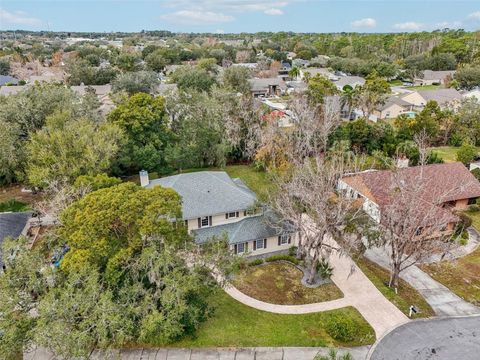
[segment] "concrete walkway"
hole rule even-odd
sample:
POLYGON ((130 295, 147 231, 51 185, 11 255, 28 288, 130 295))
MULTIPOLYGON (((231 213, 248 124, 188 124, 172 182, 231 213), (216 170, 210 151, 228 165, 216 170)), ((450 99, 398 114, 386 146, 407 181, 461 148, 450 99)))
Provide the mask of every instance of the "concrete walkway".
MULTIPOLYGON (((330 256, 330 263, 334 269, 332 279, 344 294, 344 298, 326 302, 302 305, 276 305, 260 301, 248 296, 232 286, 229 286, 225 289, 228 294, 238 301, 251 307, 268 312, 284 314, 304 314, 337 309, 342 307, 351 306, 355 307, 372 327, 378 338, 391 329, 410 320, 399 309, 386 299, 348 256, 341 256, 335 252, 330 256)), ((331 245, 337 247, 339 246, 332 241, 331 245)))
MULTIPOLYGON (((476 314, 480 314, 480 308, 477 307, 465 301, 451 291, 445 286, 436 281, 416 266, 412 266, 401 272, 400 277, 406 281, 420 293, 430 305, 437 315, 442 316, 460 316, 476 314)), ((389 270, 389 258, 387 252, 382 248, 375 248, 366 250, 365 256, 370 260, 389 270)))
MULTIPOLYGON (((316 355, 328 355, 329 348, 309 347, 276 347, 272 348, 258 347, 256 348, 233 348, 227 349, 223 348, 201 349, 169 349, 165 348, 153 349, 142 349, 116 350, 106 354, 100 351, 94 351, 89 358, 92 360, 313 360, 316 355)), ((339 356, 349 352, 355 360, 364 360, 369 350, 368 346, 358 347, 338 350, 339 356)), ((40 348, 24 354, 24 360, 58 360, 43 349, 40 348)))

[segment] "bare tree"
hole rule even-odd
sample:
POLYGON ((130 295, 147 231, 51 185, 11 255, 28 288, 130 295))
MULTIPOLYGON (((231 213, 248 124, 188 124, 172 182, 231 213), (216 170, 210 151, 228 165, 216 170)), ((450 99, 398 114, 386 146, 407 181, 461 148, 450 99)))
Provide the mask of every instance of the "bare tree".
POLYGON ((425 173, 424 166, 419 166, 413 171, 392 171, 388 183, 376 184, 384 187, 388 198, 385 205, 381 207, 380 228, 384 245, 389 253, 390 259, 391 275, 389 283, 390 287, 398 287, 399 278, 402 271, 425 260, 434 254, 445 254, 452 244, 451 240, 455 233, 453 228, 458 219, 449 209, 443 206, 453 193, 459 190, 460 186, 455 186, 439 187, 438 181, 425 173))
POLYGON ((272 205, 281 216, 283 220, 287 221, 295 227, 298 233, 298 257, 305 258, 310 270, 309 283, 313 283, 320 260, 328 258, 332 250, 343 252, 349 252, 354 249, 358 249, 361 240, 356 231, 357 226, 365 223, 366 217, 358 201, 341 196, 338 190, 338 179, 347 172, 353 170, 354 163, 339 154, 332 154, 327 157, 306 158, 304 163, 296 167, 289 175, 275 178, 278 191, 271 197, 272 205), (332 238, 340 247, 333 245, 332 238))

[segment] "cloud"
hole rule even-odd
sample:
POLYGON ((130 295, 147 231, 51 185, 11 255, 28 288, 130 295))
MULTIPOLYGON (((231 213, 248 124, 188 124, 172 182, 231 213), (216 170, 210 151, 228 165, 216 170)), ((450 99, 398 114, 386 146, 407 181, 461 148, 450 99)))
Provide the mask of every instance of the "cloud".
POLYGON ((273 8, 272 8, 264 11, 265 14, 273 16, 283 15, 284 13, 281 9, 273 8))
POLYGON ((254 12, 261 13, 272 16, 277 16, 285 14, 282 8, 296 0, 198 0, 166 0, 162 6, 175 10, 171 13, 162 15, 161 19, 174 23, 192 25, 198 25, 230 22, 235 20, 235 14, 254 12))
POLYGON ((468 15, 468 19, 473 20, 480 20, 480 11, 475 11, 477 12, 474 12, 468 15))
POLYGON ((355 27, 356 28, 372 28, 376 27, 377 24, 375 19, 371 18, 365 18, 357 20, 351 22, 351 26, 355 27))
POLYGON ((215 32, 215 34, 225 34, 225 31, 222 29, 216 29, 215 32))
POLYGON ((417 31, 422 29, 426 26, 424 24, 416 22, 410 21, 411 22, 398 23, 393 25, 393 28, 398 30, 409 31, 417 31))
POLYGON ((28 16, 27 14, 21 11, 11 12, 4 9, 0 8, 0 24, 18 25, 29 26, 38 26, 42 24, 42 22, 40 19, 28 16))
POLYGON ((233 16, 223 14, 210 11, 184 10, 179 10, 179 11, 161 16, 162 19, 170 22, 183 24, 196 25, 210 24, 221 23, 229 22, 234 20, 233 16))
POLYGON ((463 25, 462 21, 455 21, 451 22, 445 21, 446 22, 441 22, 436 24, 435 27, 438 29, 443 29, 447 28, 452 29, 457 29, 462 27, 463 25))

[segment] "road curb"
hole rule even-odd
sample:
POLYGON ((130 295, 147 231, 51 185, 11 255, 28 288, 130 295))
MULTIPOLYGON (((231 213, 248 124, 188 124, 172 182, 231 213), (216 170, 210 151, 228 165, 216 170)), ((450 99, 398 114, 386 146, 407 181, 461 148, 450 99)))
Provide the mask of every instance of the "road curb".
POLYGON ((375 342, 370 348, 366 356, 365 360, 371 360, 371 357, 378 345, 383 339, 396 329, 413 324, 421 322, 431 322, 452 319, 458 319, 465 318, 480 317, 480 314, 473 314, 471 315, 448 316, 437 316, 429 318, 425 318, 412 320, 389 329, 389 331, 385 333, 378 339, 375 342))

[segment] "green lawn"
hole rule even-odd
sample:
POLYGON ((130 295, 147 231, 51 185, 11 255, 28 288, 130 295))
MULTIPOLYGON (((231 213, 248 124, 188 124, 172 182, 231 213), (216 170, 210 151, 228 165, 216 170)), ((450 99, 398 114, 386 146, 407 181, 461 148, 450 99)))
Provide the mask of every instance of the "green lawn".
POLYGON ((389 272, 378 265, 364 258, 360 258, 356 261, 357 264, 364 273, 383 295, 408 316, 410 306, 414 305, 421 311, 415 315, 416 318, 423 317, 429 317, 435 315, 434 311, 421 295, 404 280, 400 280, 400 285, 398 289, 398 294, 387 285, 389 280, 389 272))
MULTIPOLYGON (((480 249, 477 250, 466 256, 454 261, 447 261, 431 264, 422 265, 422 270, 426 272, 436 280, 446 286, 460 297, 480 307, 480 249)), ((465 213, 471 218, 473 227, 480 231, 480 212, 476 212, 466 211, 465 213)))
POLYGON ((442 146, 438 147, 434 147, 430 149, 435 152, 447 163, 449 162, 453 162, 457 161, 456 156, 457 152, 459 148, 458 147, 446 146, 442 146))
POLYGON ((291 264, 284 262, 273 262, 255 266, 249 266, 234 277, 233 285, 242 292, 256 299, 270 303, 286 305, 293 305, 315 303, 333 300, 343 297, 341 290, 333 283, 327 283, 315 288, 309 288, 304 286, 301 282, 303 276, 303 272, 291 264))
POLYGON ((393 80, 389 81, 389 85, 392 86, 401 86, 403 85, 403 81, 398 79, 393 80))
POLYGON ((480 307, 480 249, 478 249, 470 254, 454 261, 443 261, 438 263, 422 265, 421 267, 423 271, 427 272, 430 276, 447 287, 463 299, 480 307))
POLYGON ((247 165, 229 165, 231 166, 226 166, 225 171, 233 178, 239 178, 246 183, 246 184, 251 190, 255 192, 260 200, 264 201, 267 199, 269 190, 272 186, 268 173, 256 170, 253 166, 247 165))
POLYGON ((15 200, 16 199, 13 199, 0 203, 0 212, 20 212, 29 210, 30 208, 28 204, 15 200))
POLYGON ((225 293, 221 291, 215 298, 216 311, 212 318, 202 324, 195 337, 189 337, 170 345, 174 347, 226 347, 287 346, 354 346, 372 344, 375 339, 374 331, 355 308, 349 307, 331 311, 310 314, 292 315, 275 314, 254 309, 238 302, 225 293), (339 318, 347 318, 352 320, 356 335, 353 340, 348 342, 341 342, 332 338, 326 331, 326 323, 339 318))

